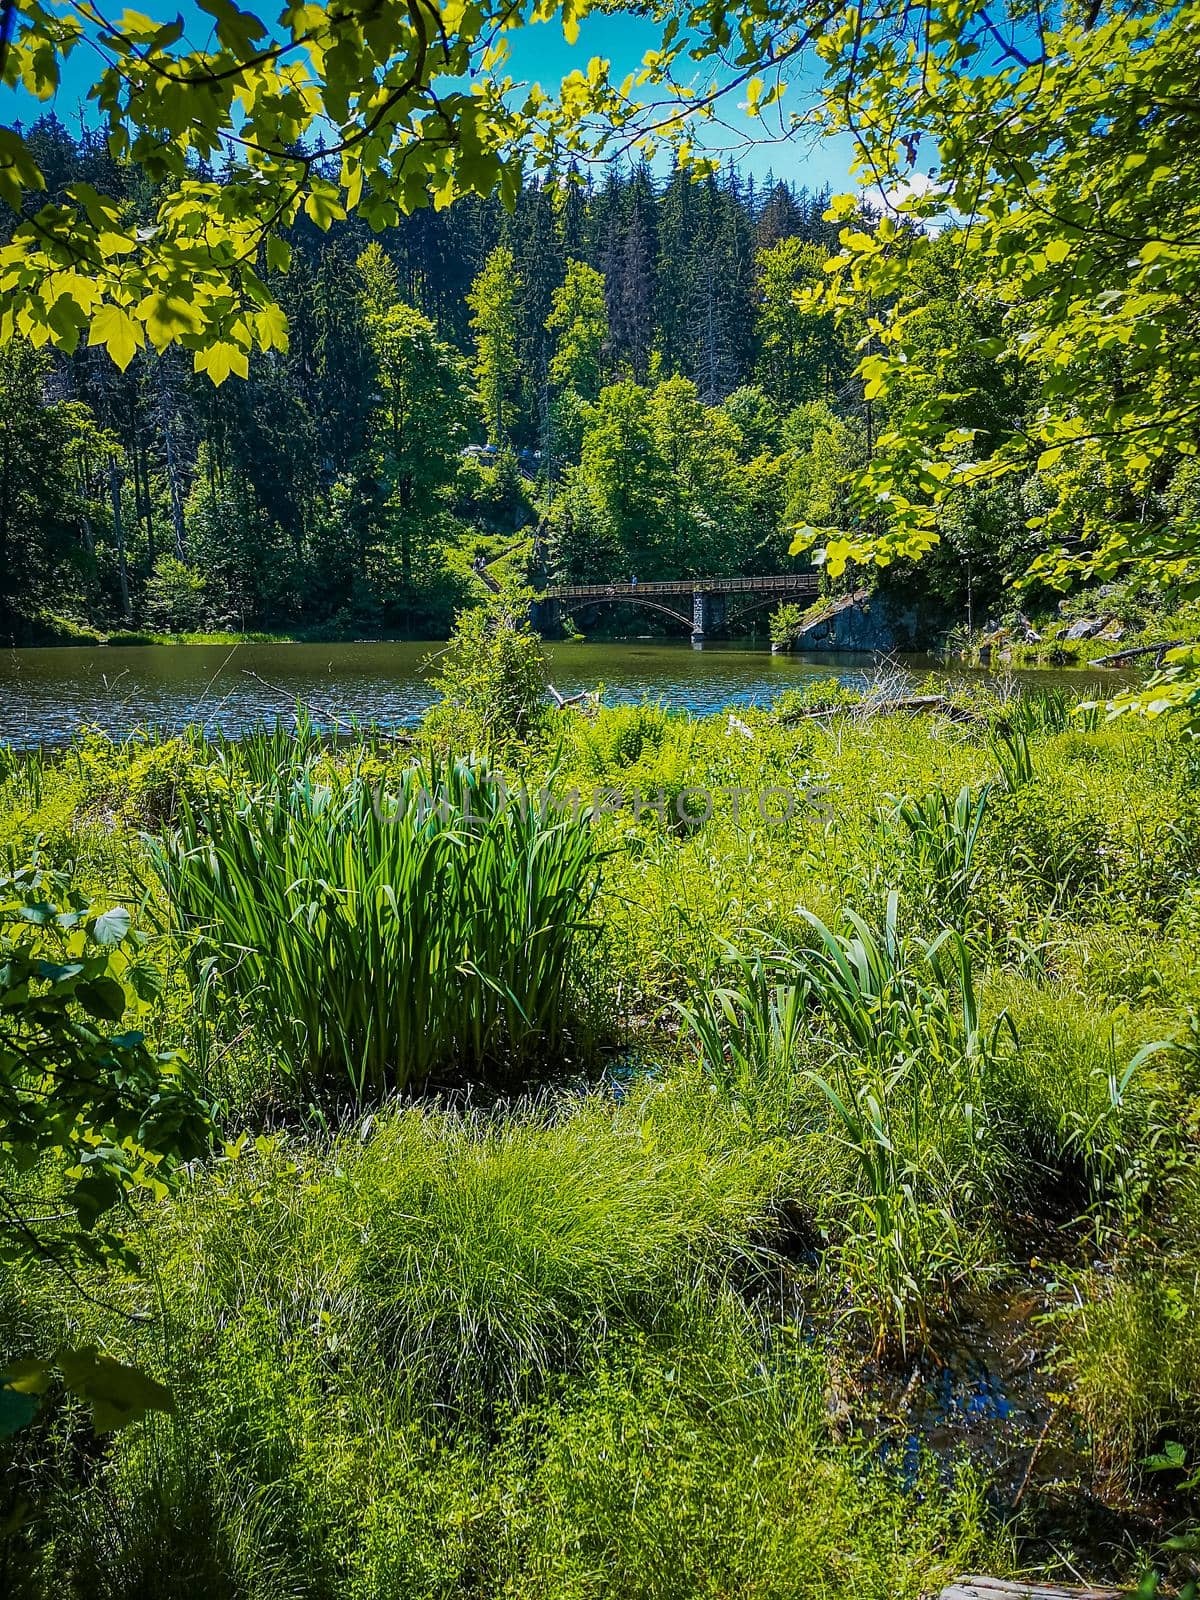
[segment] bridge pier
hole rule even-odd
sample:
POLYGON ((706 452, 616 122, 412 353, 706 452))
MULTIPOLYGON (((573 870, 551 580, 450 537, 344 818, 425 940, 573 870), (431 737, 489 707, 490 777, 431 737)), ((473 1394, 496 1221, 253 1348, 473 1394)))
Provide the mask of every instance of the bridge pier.
POLYGON ((530 608, 530 617, 532 628, 546 638, 558 638, 562 631, 560 603, 556 596, 543 595, 533 598, 530 608))
POLYGON ((697 589, 693 594, 693 621, 691 639, 693 644, 702 643, 707 636, 724 628, 726 617, 726 593, 697 589))

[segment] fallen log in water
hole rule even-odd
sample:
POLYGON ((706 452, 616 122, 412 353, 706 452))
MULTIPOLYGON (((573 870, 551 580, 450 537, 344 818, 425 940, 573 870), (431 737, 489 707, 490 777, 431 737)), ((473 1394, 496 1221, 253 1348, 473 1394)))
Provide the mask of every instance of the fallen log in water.
POLYGON ((1117 651, 1096 659, 1087 664, 1094 666, 1116 666, 1139 657, 1152 654, 1162 656, 1172 649, 1183 648, 1200 648, 1200 641, 1190 641, 1180 639, 1154 644, 1139 646, 1117 651))
POLYGON ((1045 1585, 1006 1581, 987 1577, 974 1576, 961 1578, 942 1590, 939 1600, 1124 1600, 1123 1592, 1105 1588, 1045 1585))
POLYGON ((810 718, 830 715, 837 711, 844 711, 853 714, 890 714, 904 712, 914 714, 938 712, 955 721, 970 722, 987 720, 981 714, 939 695, 922 695, 888 700, 866 700, 840 707, 820 707, 784 712, 779 719, 784 725, 810 718))

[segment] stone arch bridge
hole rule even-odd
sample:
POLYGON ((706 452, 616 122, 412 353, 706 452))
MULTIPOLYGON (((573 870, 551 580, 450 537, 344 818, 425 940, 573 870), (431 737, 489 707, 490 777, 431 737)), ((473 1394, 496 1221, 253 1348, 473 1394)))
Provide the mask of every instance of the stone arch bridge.
POLYGON ((544 636, 554 637, 561 631, 562 617, 603 605, 629 605, 663 614, 690 630, 693 643, 701 643, 763 606, 794 600, 811 602, 818 595, 818 573, 810 570, 788 574, 740 578, 702 578, 664 581, 552 586, 540 593, 533 602, 531 621, 544 636))

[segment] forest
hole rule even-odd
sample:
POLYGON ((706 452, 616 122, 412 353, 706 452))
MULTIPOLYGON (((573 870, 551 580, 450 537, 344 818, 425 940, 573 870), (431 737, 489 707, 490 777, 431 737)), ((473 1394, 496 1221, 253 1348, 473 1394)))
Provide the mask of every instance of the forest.
MULTIPOLYGON (((40 358, 13 345, 3 359, 4 450, 0 546, 21 586, 0 597, 9 634, 29 624, 31 602, 87 625, 173 631, 315 627, 336 633, 447 633, 454 606, 469 595, 469 566, 480 536, 516 534, 544 520, 547 569, 558 577, 725 575, 779 570, 787 559, 787 526, 835 494, 840 462, 862 446, 862 406, 853 402, 847 341, 792 310, 792 290, 818 274, 837 229, 823 218, 829 195, 740 180, 734 168, 698 184, 682 171, 660 183, 645 164, 592 185, 531 183, 509 214, 494 197, 416 214, 378 236, 350 220, 323 232, 304 219, 279 240, 291 263, 279 286, 290 330, 288 350, 255 353, 242 382, 214 385, 173 350, 143 352, 122 374, 95 348, 40 358)), ((82 180, 122 192, 130 183, 86 132, 77 140, 51 116, 33 126, 29 140, 57 193, 82 180)))
MULTIPOLYGON (((856 367, 870 296, 839 318, 798 298, 821 279, 838 242, 828 193, 742 178, 731 164, 700 182, 681 169, 659 179, 645 163, 583 184, 578 173, 523 186, 510 213, 494 196, 416 213, 377 235, 352 217, 322 230, 303 216, 274 242, 275 284, 289 330, 287 347, 249 353, 240 381, 215 383, 176 346, 141 349, 121 371, 100 347, 81 345, 70 355, 10 344, 0 356, 0 632, 13 639, 298 630, 323 637, 446 636, 456 608, 480 597, 473 565, 522 544, 524 568, 536 582, 762 574, 787 570, 793 529, 842 523, 851 515, 849 483, 914 397, 904 389, 874 400, 856 367)), ((1132 490, 1084 456, 971 492, 946 513, 940 546, 917 572, 904 560, 885 575, 884 588, 922 607, 923 643, 1024 610, 1052 612, 1060 597, 1041 584, 1015 603, 1005 584, 1049 540, 1028 525, 1053 515, 1074 525, 1132 490)), ((950 342, 941 381, 957 397, 946 423, 998 441, 1026 422, 1036 391, 1011 365, 980 356, 1001 331, 1001 305, 987 288, 964 300, 956 230, 948 229, 908 274, 906 292, 919 303, 914 364, 950 342)), ((147 216, 154 196, 85 129, 76 139, 51 115, 28 133, 53 195, 81 181, 108 189, 147 216)), ((1154 502, 1181 520, 1195 514, 1197 477, 1187 462, 1153 488, 1154 502)), ((1163 612, 1163 593, 1155 583, 1129 598, 1135 628, 1163 612)))
MULTIPOLYGON (((585 0, 342 0, 257 15, 228 0, 191 0, 177 16, 105 15, 88 0, 1 6, 0 208, 0 1188, 0 1596, 46 1600, 1198 1600, 1200 1574, 1200 5, 1141 0, 744 1, 589 7, 585 0), (586 663, 607 646, 540 639, 530 601, 546 579, 780 574, 802 565, 823 592, 889 597, 922 614, 939 656, 805 659, 794 613, 736 650, 653 648, 706 670, 735 655, 770 668, 770 691, 697 705, 551 682, 560 653, 586 663), (131 694, 129 661, 242 661, 258 636, 435 636, 412 718, 340 719, 301 703, 223 731, 214 674, 166 708, 131 694), (747 177, 721 134, 794 152, 816 137, 851 153, 847 193, 747 177), (111 731, 80 711, 93 666, 111 731), (88 97, 78 136, 55 117, 77 93, 88 97)), ((425 646, 266 642, 267 653, 334 661, 425 646)))

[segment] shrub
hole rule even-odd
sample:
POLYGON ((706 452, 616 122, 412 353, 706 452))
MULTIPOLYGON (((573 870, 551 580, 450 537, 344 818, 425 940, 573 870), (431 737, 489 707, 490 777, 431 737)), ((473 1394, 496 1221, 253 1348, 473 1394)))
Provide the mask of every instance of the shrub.
POLYGON ((426 716, 426 731, 430 738, 463 749, 473 749, 492 755, 512 750, 537 733, 546 714, 546 668, 540 640, 529 625, 531 590, 510 580, 484 604, 460 613, 431 683, 441 697, 426 716))
POLYGON ((804 616, 803 608, 793 603, 782 603, 773 609, 769 618, 769 635, 771 644, 781 646, 790 644, 799 630, 804 616))
POLYGON ((615 771, 620 771, 622 781, 626 781, 626 771, 657 751, 671 732, 673 719, 664 706, 642 703, 606 708, 602 716, 595 720, 577 718, 570 729, 570 739, 577 753, 577 765, 591 778, 602 781, 615 771))
POLYGON ((167 632, 185 633, 199 629, 205 616, 206 581, 203 573, 175 557, 163 555, 156 560, 153 572, 146 585, 145 595, 148 616, 153 625, 167 632))
POLYGON ((849 687, 835 676, 813 678, 797 688, 784 691, 774 702, 773 710, 778 720, 785 723, 812 713, 847 711, 860 704, 863 698, 862 689, 849 687))
POLYGON ((98 912, 60 876, 32 867, 0 880, 0 1250, 0 1259, 10 1263, 28 1255, 60 1263, 81 1256, 101 1259, 121 1242, 97 1223, 136 1188, 161 1189, 174 1161, 195 1156, 205 1150, 209 1126, 183 1062, 149 1050, 142 1032, 122 1026, 128 1012, 157 991, 158 978, 122 905, 98 912), (27 1193, 29 1173, 46 1164, 63 1169, 52 1176, 53 1201, 27 1193))

